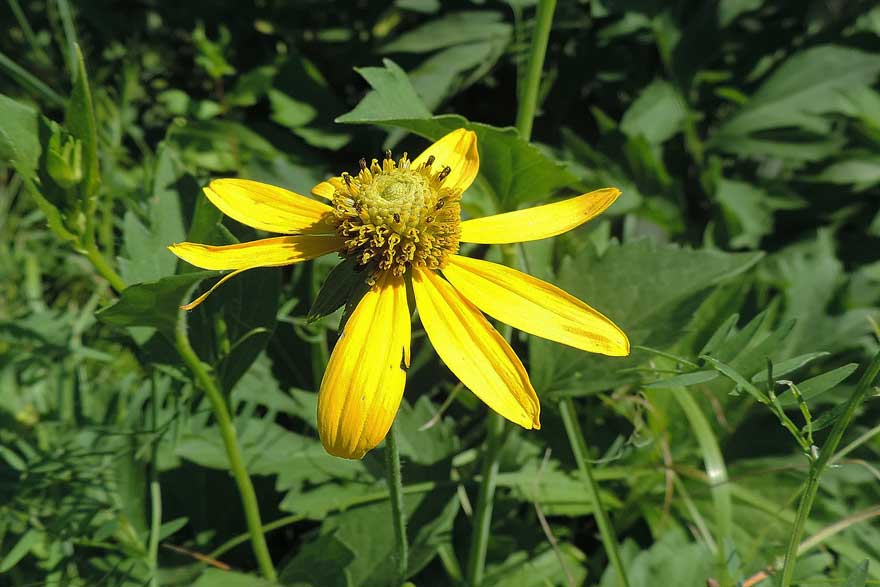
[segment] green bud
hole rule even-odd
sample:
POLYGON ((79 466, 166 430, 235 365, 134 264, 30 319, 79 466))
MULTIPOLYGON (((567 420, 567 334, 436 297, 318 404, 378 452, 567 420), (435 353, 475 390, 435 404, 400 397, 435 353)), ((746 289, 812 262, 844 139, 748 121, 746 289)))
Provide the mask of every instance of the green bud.
POLYGON ((50 177, 60 186, 66 189, 73 187, 80 183, 83 179, 82 156, 82 143, 69 135, 63 137, 59 129, 50 137, 46 158, 46 168, 50 177))

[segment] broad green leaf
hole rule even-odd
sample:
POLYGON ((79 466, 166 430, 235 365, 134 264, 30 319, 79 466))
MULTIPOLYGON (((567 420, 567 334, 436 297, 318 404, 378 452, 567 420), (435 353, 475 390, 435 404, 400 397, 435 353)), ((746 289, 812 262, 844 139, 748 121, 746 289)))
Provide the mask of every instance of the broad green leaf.
POLYGON ((281 584, 303 587, 348 587, 349 583, 346 577, 345 569, 357 555, 331 533, 319 535, 315 540, 305 543, 295 557, 288 562, 279 572, 279 580, 281 584))
POLYGON ((268 581, 257 576, 242 573, 229 570, 222 570, 214 568, 208 568, 192 585, 192 587, 277 587, 277 583, 268 581))
POLYGON ((153 282, 141 283, 127 287, 120 295, 119 299, 111 305, 98 311, 96 315, 102 322, 121 327, 143 326, 156 328, 168 335, 172 336, 178 320, 179 306, 183 301, 183 297, 190 291, 195 284, 203 279, 218 275, 214 272, 199 271, 185 274, 168 276, 153 282))
MULTIPOLYGON (((727 253, 711 250, 694 250, 671 245, 658 245, 646 238, 622 244, 612 243, 601 256, 590 248, 562 261, 554 283, 604 314, 624 330, 633 345, 646 344, 661 349, 682 336, 680 325, 692 316, 697 304, 692 302, 697 295, 722 281, 744 272, 762 257, 761 253, 727 253)), ((529 346, 532 380, 537 390, 557 390, 573 387, 582 393, 605 386, 626 376, 620 369, 636 365, 639 357, 634 354, 628 359, 607 358, 588 354, 531 336, 529 346)))
POLYGON ((83 180, 81 186, 81 192, 84 198, 91 200, 95 196, 101 180, 99 170, 97 125, 96 127, 95 114, 88 77, 81 48, 77 44, 75 48, 76 62, 76 73, 74 80, 72 92, 66 106, 65 117, 65 125, 70 132, 82 145, 82 170, 83 180))
POLYGON ((819 182, 843 185, 852 185, 854 190, 858 192, 866 190, 875 186, 880 182, 880 157, 865 155, 857 155, 831 164, 811 179, 819 182))
POLYGON ((846 582, 843 587, 865 587, 867 580, 869 560, 865 560, 858 564, 851 572, 847 578, 846 582))
POLYGON ((404 71, 393 62, 385 59, 385 68, 366 68, 358 70, 373 88, 351 112, 337 118, 337 122, 376 124, 406 129, 433 141, 458 128, 467 128, 477 133, 480 158, 480 174, 487 182, 498 202, 504 202, 504 209, 544 198, 555 190, 573 183, 576 178, 562 166, 546 157, 536 148, 520 138, 514 128, 500 128, 478 123, 472 123, 457 115, 431 116, 416 93, 404 71))
POLYGON ((653 82, 646 87, 632 103, 622 117, 619 129, 629 136, 642 136, 653 144, 662 143, 671 138, 680 131, 682 123, 686 115, 685 105, 674 86, 666 81, 659 80, 653 82))
POLYGON ((12 569, 37 546, 39 542, 45 538, 43 533, 35 529, 31 529, 26 532, 20 537, 16 543, 11 546, 0 561, 0 573, 6 573, 12 569))
POLYGON ((346 123, 381 123, 390 121, 414 119, 427 119, 432 115, 425 106, 408 79, 406 72, 390 59, 383 59, 383 67, 372 67, 356 68, 356 70, 373 88, 352 111, 337 118, 335 122, 346 123))
POLYGON ((797 127, 820 135, 829 132, 829 122, 820 115, 845 111, 848 105, 843 92, 858 86, 869 86, 875 81, 880 70, 880 54, 833 45, 824 45, 804 50, 790 57, 774 71, 752 96, 750 100, 722 125, 712 139, 711 145, 723 150, 738 150, 742 148, 733 141, 738 137, 746 137, 758 131, 791 127, 797 127))
POLYGON ((0 118, 3 122, 0 126, 0 161, 6 161, 13 165, 18 172, 27 177, 33 179, 36 175, 42 150, 40 142, 40 134, 39 113, 32 107, 21 103, 6 96, 0 94, 0 118))
MULTIPOLYGON (((714 574, 714 557, 704 542, 690 542, 682 529, 676 528, 656 538, 650 546, 636 555, 626 564, 628 576, 631 585, 674 585, 678 587, 706 587, 706 578, 714 574)), ((600 587, 622 587, 613 568, 609 564, 602 576, 600 587)))
MULTIPOLYGON (((579 517, 590 514, 595 511, 595 505, 584 491, 585 480, 576 475, 561 470, 557 461, 550 461, 546 466, 537 460, 531 460, 519 471, 508 473, 500 473, 497 480, 499 487, 511 488, 511 497, 526 504, 538 504, 546 515, 579 517)), ((611 492, 602 491, 601 500, 606 510, 618 509, 622 504, 611 492)))
POLYGON ((132 211, 126 212, 123 222, 123 257, 119 259, 121 276, 128 283, 137 283, 158 280, 175 272, 177 258, 166 248, 172 244, 184 240, 185 234, 179 191, 182 186, 198 193, 198 185, 186 175, 176 152, 169 144, 163 143, 158 150, 152 192, 146 201, 148 225, 144 225, 132 211))

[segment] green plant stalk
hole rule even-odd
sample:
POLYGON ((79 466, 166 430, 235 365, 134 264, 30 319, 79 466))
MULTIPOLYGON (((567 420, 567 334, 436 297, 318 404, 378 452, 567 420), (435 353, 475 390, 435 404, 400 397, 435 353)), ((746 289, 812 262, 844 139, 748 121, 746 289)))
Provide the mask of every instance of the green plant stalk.
POLYGON ((397 438, 397 420, 395 419, 386 438, 385 455, 387 479, 394 532, 395 536, 397 555, 397 567, 398 579, 401 584, 405 581, 408 568, 408 544, 406 532, 406 517, 403 501, 403 488, 399 450, 397 438))
POLYGON ((516 127, 523 139, 527 141, 530 139, 534 117, 536 112, 542 74, 551 27, 557 0, 539 0, 536 15, 536 19, 527 67, 526 78, 520 92, 516 121, 516 127))
POLYGON ((180 319, 176 333, 175 344, 179 354, 207 395, 217 422, 228 458, 231 471, 238 487, 252 546, 260 571, 264 578, 270 581, 276 581, 277 577, 262 530, 262 524, 255 490, 246 469, 238 442, 235 428, 224 398, 214 379, 208 372, 192 347, 186 331, 185 320, 180 319))
POLYGON ((151 382, 151 427, 155 436, 152 440, 151 455, 149 470, 149 480, 151 503, 151 522, 148 549, 148 559, 151 571, 150 580, 150 587, 159 587, 159 576, 158 553, 162 516, 162 508, 161 487, 159 482, 158 465, 159 438, 158 431, 158 393, 155 378, 151 382))
POLYGON ((620 554, 617 542, 616 534, 606 511, 601 501, 599 486, 593 473, 588 451, 581 428, 577 419, 574 404, 571 397, 563 397, 560 401, 559 406, 564 426, 574 455, 581 473, 586 481, 585 486, 588 496, 594 507, 594 514, 599 530, 602 543, 608 557, 618 577, 619 583, 622 587, 629 587, 629 581, 620 554))
POLYGON ((863 401, 871 388, 874 381, 880 372, 880 351, 872 360, 858 384, 855 393, 850 397, 845 411, 835 423, 818 457, 812 464, 808 478, 798 508, 794 524, 786 552, 784 565, 779 583, 780 587, 790 587, 793 577, 799 546, 803 532, 818 490, 820 476, 833 456, 842 437, 855 415, 856 410, 863 401))
POLYGON ((481 476, 482 477, 474 519, 467 570, 467 585, 471 587, 478 587, 482 582, 491 526, 491 522, 494 505, 494 497, 497 484, 500 450, 503 444, 505 421, 499 414, 492 412, 486 418, 487 437, 484 446, 481 476))
POLYGON ((727 569, 728 550, 732 540, 732 502, 726 463, 711 426, 699 406, 686 387, 677 387, 670 390, 684 412, 700 446, 713 500, 717 530, 716 542, 718 546, 716 563, 724 584, 728 584, 727 569))

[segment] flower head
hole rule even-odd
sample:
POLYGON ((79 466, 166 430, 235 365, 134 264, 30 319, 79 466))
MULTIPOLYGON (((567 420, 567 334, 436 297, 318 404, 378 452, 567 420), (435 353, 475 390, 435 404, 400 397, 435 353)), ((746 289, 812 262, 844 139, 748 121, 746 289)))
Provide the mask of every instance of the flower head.
POLYGON ((529 430, 540 428, 540 404, 523 365, 504 338, 490 325, 483 312, 522 331, 590 352, 622 357, 630 352, 626 335, 609 319, 557 287, 506 266, 458 255, 459 243, 501 244, 537 240, 557 235, 581 225, 611 205, 621 192, 609 187, 556 203, 461 222, 459 200, 478 174, 477 134, 460 128, 444 136, 411 162, 405 154, 395 161, 388 152, 382 161, 361 159, 357 175, 345 173, 315 186, 312 193, 329 201, 329 205, 277 187, 247 180, 215 179, 205 190, 206 197, 227 215, 252 227, 287 235, 227 246, 178 243, 168 248, 183 260, 204 269, 233 270, 204 294, 182 308, 193 309, 224 281, 249 268, 289 265, 335 252, 363 266, 371 287, 356 305, 331 355, 318 395, 318 429, 327 452, 345 458, 360 458, 384 439, 400 405, 410 360, 411 311, 407 297, 407 282, 411 283, 421 322, 438 355, 458 378, 494 411, 529 430))

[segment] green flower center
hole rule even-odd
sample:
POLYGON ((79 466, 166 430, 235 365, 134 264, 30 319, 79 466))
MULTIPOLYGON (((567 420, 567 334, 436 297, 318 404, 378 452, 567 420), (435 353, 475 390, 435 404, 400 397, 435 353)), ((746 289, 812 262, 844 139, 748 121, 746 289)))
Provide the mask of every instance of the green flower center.
POLYGON ((417 168, 413 166, 405 154, 395 163, 389 151, 381 164, 375 158, 369 166, 363 158, 360 162, 360 170, 356 177, 343 172, 344 187, 335 191, 333 199, 336 231, 346 240, 343 255, 356 257, 359 265, 374 265, 376 271, 391 271, 396 275, 402 275, 412 266, 440 269, 445 265, 449 255, 457 253, 460 230, 460 190, 442 186, 450 172, 450 168, 434 165, 433 156, 417 168))

